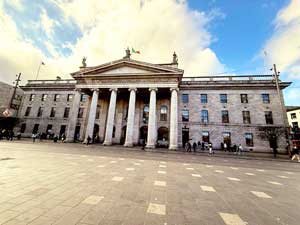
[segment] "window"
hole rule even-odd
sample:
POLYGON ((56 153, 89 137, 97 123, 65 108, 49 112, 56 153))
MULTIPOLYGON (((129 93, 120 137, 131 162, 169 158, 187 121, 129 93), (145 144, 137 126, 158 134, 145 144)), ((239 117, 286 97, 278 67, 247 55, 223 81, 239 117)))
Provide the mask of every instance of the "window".
POLYGON ((188 103, 189 102, 189 98, 188 94, 182 94, 182 103, 188 103))
POLYGON ((291 114, 291 119, 297 119, 296 113, 291 113, 290 116, 291 114))
POLYGON ((188 122, 189 120, 189 110, 184 109, 183 111, 182 109, 182 121, 184 122, 188 122))
POLYGON ((202 94, 200 95, 201 101, 201 103, 205 103, 204 104, 208 102, 207 95, 208 94, 202 94))
POLYGON ((246 124, 250 124, 251 122, 250 115, 250 111, 244 111, 242 112, 243 116, 243 123, 246 124))
POLYGON ((266 124, 273 124, 273 120, 272 113, 271 111, 265 111, 265 116, 266 124))
POLYGON ((78 118, 83 118, 84 108, 79 108, 78 113, 78 118))
POLYGON ((223 103, 227 103, 227 94, 220 94, 220 102, 223 103))
POLYGON ((241 96, 241 103, 248 103, 248 98, 247 94, 243 94, 239 95, 241 96))
MULTIPOLYGON (((97 105, 96 112, 96 116, 95 117, 96 119, 100 119, 100 109, 101 109, 100 105, 97 105)), ((127 115, 126 118, 127 120, 127 115)))
POLYGON ((51 108, 50 117, 55 117, 56 109, 57 108, 53 107, 51 108))
POLYGON ((39 125, 40 124, 35 124, 32 132, 33 134, 37 134, 38 133, 39 125))
POLYGON ((73 98, 73 94, 68 94, 67 97, 67 101, 70 102, 71 102, 73 98))
POLYGON ((202 141, 205 142, 209 142, 209 132, 207 131, 203 131, 202 134, 202 141))
POLYGON ((22 123, 24 124, 21 124, 20 133, 24 133, 26 129, 26 123, 22 123))
POLYGON ((245 136, 246 146, 251 147, 253 147, 254 146, 253 141, 253 134, 251 133, 245 133, 245 136))
POLYGON ((296 132, 299 130, 299 126, 298 122, 292 122, 292 129, 295 133, 296 132))
POLYGON ((55 94, 54 97, 54 101, 59 101, 60 97, 60 94, 55 94))
POLYGON ((209 119, 208 118, 208 110, 201 110, 201 122, 204 123, 208 123, 209 119))
POLYGON ((39 107, 37 117, 41 117, 43 113, 44 109, 44 107, 39 107))
POLYGON ((262 99, 263 103, 267 103, 265 104, 270 103, 270 99, 269 94, 262 94, 262 99))
POLYGON ((87 100, 87 95, 85 94, 81 94, 81 98, 80 101, 82 102, 86 102, 87 100))
POLYGON ((231 133, 229 132, 223 132, 223 142, 227 144, 229 147, 231 144, 231 133))
POLYGON ((114 125, 113 128, 112 138, 115 138, 116 128, 114 125))
POLYGON ((143 109, 143 121, 144 123, 148 123, 149 113, 149 106, 147 105, 145 105, 143 109))
POLYGON ((30 101, 34 101, 34 99, 36 95, 35 94, 31 94, 29 100, 30 101))
POLYGON ((31 107, 27 107, 25 112, 25 116, 29 116, 30 115, 31 107))
POLYGON ((222 119, 222 123, 229 123, 229 114, 227 110, 223 110, 221 111, 222 119))
POLYGON ((161 106, 160 113, 160 120, 163 121, 167 121, 167 106, 161 106))
POLYGON ((70 108, 68 107, 66 107, 64 111, 64 116, 62 117, 67 118, 69 117, 70 108))
POLYGON ((40 100, 45 101, 46 101, 48 95, 46 94, 42 94, 42 99, 40 100))

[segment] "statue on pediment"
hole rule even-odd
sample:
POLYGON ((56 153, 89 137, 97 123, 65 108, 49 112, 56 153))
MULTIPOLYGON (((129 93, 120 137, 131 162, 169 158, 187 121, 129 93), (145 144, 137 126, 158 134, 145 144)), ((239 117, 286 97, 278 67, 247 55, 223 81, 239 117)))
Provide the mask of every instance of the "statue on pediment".
POLYGON ((126 53, 125 57, 122 58, 126 59, 130 59, 131 53, 130 54, 130 50, 127 46, 127 49, 125 51, 126 53))
POLYGON ((86 63, 87 57, 83 57, 82 62, 82 67, 86 67, 88 65, 86 63))
POLYGON ((176 53, 174 50, 173 57, 173 62, 171 63, 175 64, 178 64, 178 58, 176 53))

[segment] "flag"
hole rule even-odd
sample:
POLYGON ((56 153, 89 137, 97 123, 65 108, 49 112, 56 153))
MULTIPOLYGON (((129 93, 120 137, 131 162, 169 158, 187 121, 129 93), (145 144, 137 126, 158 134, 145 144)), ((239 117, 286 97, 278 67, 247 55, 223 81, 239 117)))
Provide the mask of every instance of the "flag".
POLYGON ((46 64, 42 61, 41 64, 44 65, 46 64))
POLYGON ((132 49, 132 53, 140 54, 140 51, 136 51, 133 47, 132 49))

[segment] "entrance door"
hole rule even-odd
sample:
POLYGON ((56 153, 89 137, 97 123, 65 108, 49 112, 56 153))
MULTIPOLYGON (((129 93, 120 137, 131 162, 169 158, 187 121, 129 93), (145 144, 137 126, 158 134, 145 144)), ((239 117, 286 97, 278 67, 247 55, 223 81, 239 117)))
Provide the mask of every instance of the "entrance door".
POLYGON ((121 135, 120 144, 122 144, 122 146, 125 142, 126 134, 126 126, 124 126, 121 131, 121 135))
POLYGON ((182 128, 182 140, 183 148, 185 145, 189 140, 189 128, 182 128))
POLYGON ((76 141, 80 140, 80 126, 76 126, 74 136, 74 141, 76 141))
POLYGON ((60 139, 63 134, 65 134, 66 126, 66 125, 61 125, 60 131, 59 134, 60 139))

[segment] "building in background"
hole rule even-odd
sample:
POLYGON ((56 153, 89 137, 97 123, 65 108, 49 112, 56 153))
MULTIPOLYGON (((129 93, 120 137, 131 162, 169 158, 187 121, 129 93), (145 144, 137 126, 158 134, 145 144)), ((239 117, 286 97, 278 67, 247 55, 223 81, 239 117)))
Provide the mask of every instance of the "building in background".
POLYGON ((1 82, 0 83, 0 129, 4 129, 9 130, 13 128, 17 121, 17 115, 19 108, 21 104, 23 93, 22 89, 18 88, 17 87, 16 92, 14 96, 14 86, 1 82))
MULTIPOLYGON (((79 71, 70 74, 74 78, 70 80, 32 80, 22 87, 25 93, 19 113, 20 118, 22 121, 16 129, 28 137, 33 133, 40 133, 56 135, 65 135, 68 141, 80 140, 85 141, 89 137, 105 145, 120 144, 127 146, 138 145, 145 142, 147 147, 152 148, 166 145, 171 149, 176 149, 185 145, 186 141, 195 142, 212 142, 214 148, 220 148, 225 141, 229 145, 242 144, 245 149, 256 151, 271 151, 269 140, 263 137, 262 133, 265 128, 286 128, 286 114, 280 106, 280 100, 273 75, 214 76, 198 77, 183 77, 184 70, 178 69, 177 55, 174 53, 172 62, 165 64, 154 64, 130 59, 130 52, 127 51, 124 58, 94 67, 87 67, 85 60, 79 71)), ((280 151, 285 151, 287 135, 283 132, 275 139, 280 151)), ((279 81, 280 91, 289 86, 289 82, 279 81)))
POLYGON ((287 112, 287 116, 289 125, 291 129, 292 139, 296 140, 300 140, 300 128, 299 130, 300 122, 300 106, 287 106, 286 108, 287 112))

